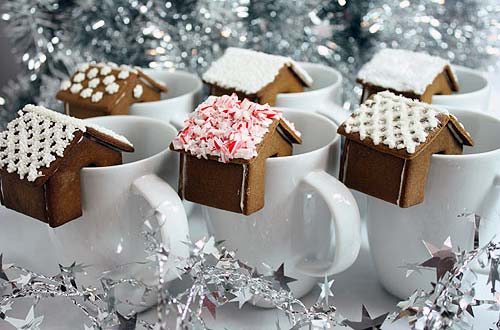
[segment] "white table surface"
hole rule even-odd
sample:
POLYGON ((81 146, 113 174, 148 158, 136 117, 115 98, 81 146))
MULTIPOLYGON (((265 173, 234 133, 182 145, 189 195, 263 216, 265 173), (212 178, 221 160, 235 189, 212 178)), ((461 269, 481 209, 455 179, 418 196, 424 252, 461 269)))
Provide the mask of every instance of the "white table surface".
MULTIPOLYGON (((361 305, 365 304, 372 317, 395 310, 398 299, 385 291, 378 282, 374 267, 370 257, 365 231, 363 228, 363 242, 360 254, 355 264, 344 272, 333 277, 335 281, 333 285, 333 304, 344 317, 355 320, 359 320, 361 316, 361 305)), ((6 263, 13 262, 47 274, 54 274, 58 272, 57 262, 52 245, 46 234, 47 229, 44 224, 24 217, 0 206, 0 252, 4 253, 6 263)), ((236 303, 230 303, 218 309, 216 321, 206 312, 204 318, 212 329, 275 329, 278 318, 282 329, 288 329, 288 321, 283 314, 273 309, 262 309, 246 304, 240 311, 236 303)), ((85 318, 82 313, 68 302, 61 299, 45 300, 37 306, 36 313, 45 315, 42 329, 60 330, 65 329, 82 329, 85 318)), ((499 313, 482 309, 476 309, 475 329, 488 329, 497 319, 499 313)), ((190 217, 190 224, 193 240, 206 235, 204 224, 199 214, 199 209, 195 208, 190 217)), ((25 317, 29 305, 20 303, 14 312, 8 314, 13 317, 25 317)), ((320 288, 316 288, 302 300, 308 306, 316 301, 320 288)), ((408 329, 407 325, 403 319, 396 323, 384 325, 383 329, 408 329)), ((155 309, 143 313, 141 317, 147 320, 154 321, 155 309)), ((14 329, 9 324, 0 321, 0 330, 14 329)), ((487 288, 483 285, 479 285, 478 290, 487 293, 487 288)), ((479 281, 485 285, 487 277, 481 275, 479 281)))

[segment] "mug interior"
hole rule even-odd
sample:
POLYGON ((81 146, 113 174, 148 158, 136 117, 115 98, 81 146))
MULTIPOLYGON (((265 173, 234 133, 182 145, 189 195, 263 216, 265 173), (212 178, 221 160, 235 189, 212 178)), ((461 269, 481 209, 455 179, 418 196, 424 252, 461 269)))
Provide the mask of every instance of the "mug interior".
POLYGON ((327 147, 336 141, 339 137, 337 133, 337 126, 327 118, 317 114, 313 113, 290 109, 286 109, 282 108, 283 116, 289 121, 293 123, 298 131, 302 133, 302 144, 294 144, 293 155, 285 157, 273 158, 268 159, 268 161, 278 161, 281 159, 305 154, 327 147))
POLYGON ((168 93, 161 93, 161 100, 166 100, 174 98, 198 91, 202 88, 202 83, 200 79, 196 76, 192 74, 185 72, 181 72, 175 71, 171 72, 166 70, 162 70, 144 69, 144 72, 154 79, 159 81, 163 83, 168 89, 168 93))
POLYGON ((457 77, 459 86, 459 91, 449 95, 433 95, 433 102, 439 101, 439 99, 444 99, 455 96, 464 94, 468 94, 476 92, 486 88, 488 83, 486 78, 482 76, 479 72, 475 72, 474 70, 463 67, 457 67, 455 65, 453 69, 457 77))
POLYGON ((288 96, 293 97, 293 96, 315 91, 330 87, 337 84, 340 84, 341 80, 341 74, 337 71, 332 68, 323 65, 304 62, 299 63, 299 64, 303 70, 304 70, 310 75, 313 80, 313 83, 311 87, 305 87, 304 92, 298 93, 279 93, 280 97, 288 96))
POLYGON ((475 143, 474 147, 464 146, 464 155, 432 155, 438 158, 461 157, 465 155, 480 155, 484 153, 495 152, 500 152, 500 120, 492 116, 479 112, 473 112, 468 110, 458 109, 451 109, 450 112, 457 117, 471 135, 475 143))
MULTIPOLYGON (((177 133, 174 127, 169 124, 152 119, 136 116, 107 116, 103 117, 97 117, 86 119, 88 121, 111 130, 126 137, 134 146, 135 151, 131 153, 123 152, 123 165, 116 166, 122 166, 140 161, 154 156, 160 153, 167 151, 171 142, 177 133)), ((84 170, 95 170, 99 168, 87 168, 84 170)))

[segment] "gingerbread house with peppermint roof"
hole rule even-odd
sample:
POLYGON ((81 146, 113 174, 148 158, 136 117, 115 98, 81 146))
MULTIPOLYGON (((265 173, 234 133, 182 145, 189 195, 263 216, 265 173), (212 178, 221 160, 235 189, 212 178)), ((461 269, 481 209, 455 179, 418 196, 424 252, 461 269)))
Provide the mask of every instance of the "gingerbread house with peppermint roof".
POLYGON ((285 119, 280 111, 271 109, 269 105, 261 105, 246 99, 240 101, 236 94, 218 97, 211 96, 199 106, 186 122, 186 126, 181 130, 171 144, 170 149, 180 152, 179 195, 184 199, 204 205, 247 215, 256 212, 264 206, 265 182, 265 161, 270 157, 291 156, 294 143, 301 143, 300 133, 285 119))
POLYGON ((134 68, 127 65, 118 65, 110 62, 108 63, 96 63, 98 64, 86 63, 80 64, 72 77, 68 80, 62 82, 60 89, 56 96, 60 100, 64 102, 65 110, 65 114, 78 118, 85 118, 108 115, 125 115, 129 113, 129 107, 132 103, 158 101, 162 92, 167 92, 167 88, 161 83, 153 79, 137 68, 134 68))
POLYGON ((421 203, 424 199, 426 181, 432 154, 462 155, 464 145, 473 146, 473 140, 460 122, 445 110, 440 109, 419 101, 396 95, 387 90, 376 94, 365 102, 339 127, 338 132, 347 138, 343 149, 339 179, 348 187, 404 208, 421 203))
POLYGON ((305 87, 310 87, 313 81, 309 74, 304 70, 294 61, 288 57, 273 55, 251 50, 238 48, 228 48, 225 52, 223 56, 213 63, 208 70, 204 73, 202 77, 205 83, 208 84, 210 94, 218 96, 236 93, 241 99, 246 98, 257 103, 275 105, 276 99, 278 93, 294 93, 303 92, 305 87))
POLYGON ((47 223, 52 227, 59 226, 82 215, 80 187, 80 169, 90 166, 101 167, 122 164, 122 151, 131 152, 135 149, 126 138, 104 128, 52 111, 40 106, 26 105, 19 113, 18 117, 9 123, 6 130, 0 133, 0 201, 6 207, 47 223))
POLYGON ((361 103, 374 94, 386 90, 428 103, 432 103, 432 95, 448 95, 459 90, 458 82, 456 77, 451 68, 449 61, 435 56, 401 49, 383 49, 376 53, 372 59, 362 66, 357 76, 357 82, 363 85, 363 91, 361 99, 361 103))

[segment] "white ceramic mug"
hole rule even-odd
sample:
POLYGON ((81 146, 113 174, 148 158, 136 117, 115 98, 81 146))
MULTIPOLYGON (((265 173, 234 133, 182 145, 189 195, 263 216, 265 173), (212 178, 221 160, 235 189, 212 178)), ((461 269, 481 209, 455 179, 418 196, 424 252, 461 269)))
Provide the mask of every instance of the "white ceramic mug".
MULTIPOLYGON (((173 256, 186 258, 190 250, 184 242, 189 238, 187 218, 181 201, 176 192, 167 182, 176 182, 178 173, 178 156, 167 148, 177 132, 175 128, 168 124, 148 118, 132 116, 108 116, 87 119, 91 122, 112 130, 127 137, 134 145, 135 153, 123 153, 124 161, 122 165, 97 168, 85 168, 81 170, 81 187, 83 216, 60 227, 49 230, 58 251, 62 252, 63 263, 69 264, 73 261, 93 266, 89 269, 90 274, 98 274, 103 271, 114 270, 108 276, 141 278, 146 282, 155 281, 154 270, 141 265, 122 267, 122 265, 145 261, 145 239, 142 237, 145 203, 155 210, 160 222, 164 222, 160 231, 162 240, 173 256)), ((176 277, 172 273, 166 273, 165 278, 168 282, 176 277)))
POLYGON ((137 103, 132 104, 129 111, 130 115, 144 116, 170 123, 178 128, 182 127, 184 119, 186 119, 189 113, 192 112, 201 101, 203 85, 201 80, 197 75, 181 71, 174 71, 151 69, 142 69, 145 73, 154 79, 163 83, 168 89, 167 93, 162 94, 162 99, 158 101, 137 103))
POLYGON ((500 239, 500 120, 487 114, 464 110, 455 109, 450 112, 457 116, 471 134, 475 142, 475 147, 464 147, 464 155, 432 155, 425 193, 424 203, 408 208, 402 208, 368 196, 367 219, 368 236, 371 252, 380 282, 391 293, 400 298, 406 298, 417 288, 430 289, 430 282, 436 280, 435 269, 414 272, 406 278, 405 263, 421 263, 431 257, 422 242, 424 240, 438 247, 442 246, 447 237, 451 238, 454 249, 460 248, 470 250, 473 246, 474 224, 459 215, 473 212, 483 217, 480 227, 480 244, 484 244, 494 236, 500 239))
POLYGON ((485 73, 476 70, 461 66, 453 65, 453 69, 457 77, 459 85, 459 91, 450 95, 435 95, 431 98, 433 104, 449 108, 461 108, 484 112, 489 109, 489 103, 490 85, 485 73))
POLYGON ((305 88, 304 92, 298 93, 282 93, 277 95, 276 102, 276 107, 300 108, 305 110, 324 114, 338 124, 342 122, 349 114, 339 106, 342 104, 343 78, 340 72, 330 67, 320 64, 301 62, 298 64, 313 78, 313 86, 305 88))
POLYGON ((264 208, 248 216, 208 207, 203 208, 209 230, 217 240, 223 240, 226 247, 237 252, 237 256, 262 272, 270 271, 264 264, 276 270, 284 262, 285 275, 298 280, 288 284, 296 297, 301 297, 311 290, 317 282, 316 276, 332 275, 341 272, 354 263, 360 249, 360 221, 357 205, 349 190, 334 177, 326 173, 327 168, 339 167, 340 139, 336 132, 337 126, 327 119, 315 113, 301 112, 286 110, 284 114, 302 133, 303 145, 294 145, 294 155, 286 157, 271 158, 266 161, 265 188, 265 204, 264 208))

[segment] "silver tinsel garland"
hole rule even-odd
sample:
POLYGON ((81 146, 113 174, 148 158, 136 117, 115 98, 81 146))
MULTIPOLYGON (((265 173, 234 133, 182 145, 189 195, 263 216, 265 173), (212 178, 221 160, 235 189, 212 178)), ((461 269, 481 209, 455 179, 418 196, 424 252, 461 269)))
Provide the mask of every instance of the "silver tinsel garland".
POLYGON ((30 102, 38 102, 57 109, 62 107, 54 99, 59 80, 72 71, 77 62, 94 59, 156 68, 179 69, 200 73, 229 46, 240 46, 293 57, 298 60, 324 63, 340 70, 345 76, 345 108, 351 108, 357 104, 359 89, 354 82, 357 70, 380 47, 396 47, 429 52, 449 59, 456 63, 485 69, 500 52, 499 31, 500 4, 495 0, 464 0, 458 1, 432 0, 379 0, 375 1, 331 0, 197 0, 181 1, 149 0, 7 0, 2 6, 1 18, 7 25, 14 52, 23 65, 23 72, 0 93, 0 126, 4 125, 23 104, 30 102))
MULTIPOLYGON (((227 250, 212 238, 200 240, 194 243, 186 242, 190 249, 190 256, 184 260, 171 256, 168 249, 159 238, 159 226, 149 219, 145 219, 143 233, 147 255, 146 262, 152 262, 156 265, 158 282, 154 287, 134 278, 113 279, 104 272, 100 279, 102 288, 81 286, 79 282, 87 266, 76 263, 60 267, 60 272, 54 276, 47 276, 15 265, 2 263, 3 257, 0 253, 0 321, 9 323, 19 330, 39 330, 45 316, 35 316, 35 308, 41 299, 65 298, 83 312, 91 326, 85 325, 85 329, 117 329, 121 330, 148 329, 207 329, 202 313, 206 309, 216 319, 217 309, 228 303, 237 303, 240 308, 247 302, 263 301, 281 311, 288 317, 291 329, 313 328, 324 329, 342 325, 357 329, 379 328, 383 323, 405 318, 412 329, 421 330, 471 329, 473 318, 472 306, 488 306, 491 311, 500 311, 500 294, 496 290, 496 282, 500 280, 498 266, 500 258, 500 244, 491 242, 482 247, 467 251, 452 252, 451 239, 447 240, 441 249, 424 242, 431 254, 430 259, 422 262, 418 267, 431 267, 436 269, 436 280, 431 291, 417 290, 408 300, 398 303, 399 311, 390 315, 385 314, 372 319, 363 305, 361 321, 344 320, 336 311, 335 307, 329 304, 329 297, 334 296, 331 289, 333 282, 326 278, 319 284, 321 291, 315 306, 307 307, 292 295, 287 284, 295 280, 285 276, 283 264, 269 275, 262 275, 235 256, 235 252, 227 250), (154 292, 158 292, 157 321, 152 323, 140 319, 133 309, 137 306, 127 301, 120 301, 115 292, 122 286, 143 288, 143 301, 154 292), (489 270, 488 282, 494 299, 480 300, 476 298, 475 288, 477 276, 470 266, 475 262, 489 270), (189 280, 189 285, 178 293, 169 292, 163 276, 171 271, 181 278, 189 280), (32 305, 26 319, 16 319, 9 315, 17 301, 26 298, 32 299, 32 305), (117 306, 129 304, 133 311, 124 316, 117 306)), ((277 329, 282 329, 278 322, 277 329)), ((417 268, 412 264, 413 271, 417 268)), ((411 271, 406 274, 411 277, 411 271)))

